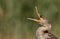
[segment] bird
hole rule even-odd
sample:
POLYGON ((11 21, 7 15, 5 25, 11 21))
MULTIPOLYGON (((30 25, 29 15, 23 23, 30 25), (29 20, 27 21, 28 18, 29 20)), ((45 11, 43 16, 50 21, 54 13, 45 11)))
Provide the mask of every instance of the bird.
POLYGON ((47 18, 42 15, 39 14, 36 6, 35 7, 36 11, 38 18, 38 19, 27 18, 27 19, 32 20, 36 22, 40 25, 42 26, 40 27, 36 30, 36 35, 37 39, 58 39, 55 35, 50 32, 52 25, 51 24, 47 19, 47 18))

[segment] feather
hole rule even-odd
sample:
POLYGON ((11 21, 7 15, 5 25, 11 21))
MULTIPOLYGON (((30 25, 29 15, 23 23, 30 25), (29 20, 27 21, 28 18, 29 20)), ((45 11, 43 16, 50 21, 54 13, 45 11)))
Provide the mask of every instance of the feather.
POLYGON ((48 33, 49 38, 47 39, 59 39, 57 37, 50 32, 48 32, 48 33))

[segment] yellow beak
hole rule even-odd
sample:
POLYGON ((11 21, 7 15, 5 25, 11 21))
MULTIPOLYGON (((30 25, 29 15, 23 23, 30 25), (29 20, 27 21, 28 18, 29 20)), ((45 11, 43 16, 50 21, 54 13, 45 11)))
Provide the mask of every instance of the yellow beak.
POLYGON ((41 20, 29 18, 27 18, 27 19, 35 21, 38 23, 42 22, 41 21, 41 20))

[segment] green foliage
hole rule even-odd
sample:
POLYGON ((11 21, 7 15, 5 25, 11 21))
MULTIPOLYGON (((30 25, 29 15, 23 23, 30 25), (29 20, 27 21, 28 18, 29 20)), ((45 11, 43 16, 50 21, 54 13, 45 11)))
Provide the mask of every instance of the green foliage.
POLYGON ((1 34, 0 39, 36 39, 36 35, 35 34, 37 33, 35 33, 38 27, 40 27, 38 24, 32 21, 27 20, 28 17, 34 18, 38 18, 37 17, 35 10, 35 4, 37 6, 40 13, 41 14, 45 16, 51 23, 52 24, 52 28, 51 32, 57 36, 59 39, 60 37, 60 29, 59 31, 60 27, 60 0, 0 0, 0 36, 1 34))

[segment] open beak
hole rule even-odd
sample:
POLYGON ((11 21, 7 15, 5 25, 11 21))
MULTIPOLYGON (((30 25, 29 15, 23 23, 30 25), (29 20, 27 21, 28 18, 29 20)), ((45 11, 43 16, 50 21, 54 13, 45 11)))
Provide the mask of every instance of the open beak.
POLYGON ((26 19, 32 20, 38 23, 42 22, 41 21, 37 19, 28 18, 26 19))
MULTIPOLYGON (((36 19, 28 18, 26 19, 32 20, 39 23, 42 21, 40 19, 36 19)), ((37 18, 40 18, 40 14, 38 12, 37 6, 35 6, 37 16, 39 17, 37 18)))

